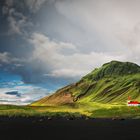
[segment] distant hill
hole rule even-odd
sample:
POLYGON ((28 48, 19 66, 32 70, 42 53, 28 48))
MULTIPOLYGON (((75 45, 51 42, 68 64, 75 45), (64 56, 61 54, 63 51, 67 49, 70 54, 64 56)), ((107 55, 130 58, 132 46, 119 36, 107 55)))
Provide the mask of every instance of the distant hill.
POLYGON ((91 103, 95 102, 99 103, 120 104, 126 104, 126 102, 129 95, 132 99, 139 100, 140 102, 140 66, 136 64, 128 62, 111 61, 111 62, 104 64, 102 67, 94 69, 93 71, 85 76, 79 81, 73 84, 67 86, 61 89, 60 89, 55 93, 51 95, 41 99, 31 104, 31 105, 36 106, 57 105, 69 104, 78 103, 91 103))

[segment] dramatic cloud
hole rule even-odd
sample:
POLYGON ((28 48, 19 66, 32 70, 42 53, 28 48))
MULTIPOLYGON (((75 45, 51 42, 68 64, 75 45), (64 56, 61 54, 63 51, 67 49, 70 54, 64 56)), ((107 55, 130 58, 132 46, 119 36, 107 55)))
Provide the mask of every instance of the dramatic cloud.
POLYGON ((33 54, 30 61, 35 60, 37 60, 46 65, 46 73, 47 71, 49 72, 44 74, 47 76, 58 77, 67 77, 71 78, 76 77, 78 78, 87 73, 95 67, 99 66, 102 63, 104 63, 111 60, 119 60, 123 59, 123 56, 119 56, 116 54, 107 53, 99 52, 90 52, 85 54, 79 51, 76 46, 73 45, 73 44, 55 41, 51 40, 46 36, 42 34, 36 33, 35 34, 34 33, 29 41, 33 44, 35 48, 33 52, 33 54), (97 61, 94 60, 98 60, 98 64, 97 61), (100 58, 100 60, 97 59, 100 58))
MULTIPOLYGON (((20 76, 25 85, 32 84, 36 87, 42 87, 50 90, 54 90, 65 85, 76 81, 89 72, 107 62, 112 60, 131 61, 140 64, 140 39, 139 41, 140 33, 140 1, 138 0, 89 0, 11 0, 6 0, 1 2, 0 8, 2 9, 0 12, 0 31, 1 29, 0 38, 0 66, 1 70, 9 73, 20 76)), ((9 95, 5 93, 9 92, 18 91, 19 94, 21 90, 11 89, 2 93, 3 100, 6 100, 6 97, 11 98, 17 98, 18 102, 20 98, 15 95, 9 95)), ((25 96, 26 101, 35 96, 35 94, 29 94, 37 91, 32 90, 28 94, 32 95, 29 97, 25 96)), ((24 94, 22 94, 22 99, 24 100, 24 94)), ((7 81, 7 87, 10 86, 7 81)))
MULTIPOLYGON (((140 59, 139 55, 140 49, 139 35, 140 19, 139 21, 140 15, 140 10, 139 6, 140 2, 137 0, 132 1, 130 0, 126 1, 126 0, 121 1, 113 0, 115 1, 107 0, 102 1, 102 0, 97 1, 87 0, 88 1, 80 0, 75 0, 77 1, 71 0, 73 1, 56 1, 55 5, 56 5, 57 10, 68 19, 75 24, 80 26, 87 31, 94 32, 96 31, 98 33, 96 34, 100 36, 100 41, 105 43, 102 47, 98 46, 101 52, 105 47, 106 51, 110 51, 120 52, 125 50, 125 52, 126 62, 129 57, 129 61, 133 61, 139 63, 140 63, 140 59)), ((92 48, 95 49, 95 46, 92 48)))
MULTIPOLYGON (((25 16, 24 13, 20 12, 19 11, 16 7, 16 3, 18 5, 20 4, 15 0, 6 0, 2 8, 2 11, 3 15, 7 17, 8 26, 9 26, 7 34, 9 35, 18 34, 18 35, 25 34, 27 31, 24 30, 26 27, 27 29, 32 26, 32 22, 29 20, 28 16, 25 16)), ((21 3, 23 4, 22 1, 21 3)))

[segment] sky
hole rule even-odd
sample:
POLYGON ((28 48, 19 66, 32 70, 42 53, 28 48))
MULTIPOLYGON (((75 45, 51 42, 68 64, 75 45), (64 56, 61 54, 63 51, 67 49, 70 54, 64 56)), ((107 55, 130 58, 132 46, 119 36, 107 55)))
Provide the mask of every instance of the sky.
POLYGON ((68 84, 78 81, 83 76, 87 74, 95 68, 100 66, 105 63, 113 60, 134 62, 140 65, 140 1, 138 0, 62 0, 1 0, 0 3, 0 104, 16 104, 21 105, 28 104, 34 101, 54 92, 58 89, 68 84))

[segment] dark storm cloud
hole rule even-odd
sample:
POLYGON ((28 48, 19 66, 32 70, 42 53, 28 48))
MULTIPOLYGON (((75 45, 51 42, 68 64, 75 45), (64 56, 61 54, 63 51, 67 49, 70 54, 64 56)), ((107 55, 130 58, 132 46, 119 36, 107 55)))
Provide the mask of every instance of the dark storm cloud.
POLYGON ((0 6, 1 10, 1 14, 0 18, 2 19, 1 26, 0 45, 0 58, 1 68, 4 70, 11 72, 15 74, 21 75, 21 76, 25 82, 30 82, 28 83, 36 82, 40 82, 37 77, 42 73, 42 64, 38 64, 37 60, 31 62, 27 61, 32 57, 32 52, 34 48, 32 45, 28 43, 27 38, 31 33, 32 21, 28 18, 30 17, 30 13, 26 13, 26 11, 31 11, 34 6, 36 7, 36 10, 39 10, 39 6, 42 4, 37 1, 30 0, 28 1, 7 0, 5 1, 1 1, 1 5, 0 6), (35 1, 36 2, 38 3, 36 5, 35 1))
MULTIPOLYGON (((31 27, 28 20, 27 20, 30 15, 25 12, 27 8, 31 13, 35 13, 45 1, 21 1, 19 2, 15 0, 8 0, 4 2, 3 1, 2 11, 3 23, 7 23, 2 25, 5 27, 5 28, 3 36, 1 36, 0 41, 1 46, 0 49, 1 54, 0 56, 1 68, 12 73, 20 75, 25 83, 44 83, 44 82, 51 86, 51 82, 53 84, 58 84, 57 80, 60 83, 66 83, 65 80, 69 82, 69 78, 59 78, 51 77, 51 73, 49 72, 53 71, 53 68, 52 61, 49 62, 49 56, 47 56, 47 54, 51 53, 46 51, 51 51, 52 53, 51 48, 48 50, 43 51, 46 52, 45 57, 40 59, 40 58, 42 54, 40 51, 42 51, 42 41, 37 44, 32 43, 27 39, 29 38, 33 41, 39 41, 38 39, 33 36, 33 38, 28 37, 31 35, 33 31, 27 33, 27 28, 24 27, 31 27), (21 10, 24 6, 25 10, 21 10), (36 50, 37 46, 40 49, 36 50), (38 52, 41 54, 34 54, 38 52), (21 9, 18 8, 18 4, 20 8, 21 6, 21 9), (32 8, 35 7, 35 9, 32 8), (26 25, 28 26, 23 26, 26 25)), ((59 44, 58 44, 52 41, 48 41, 48 44, 52 45, 52 49, 54 44, 59 47, 59 44)), ((47 47, 47 38, 45 35, 37 34, 45 38, 44 40, 47 47)), ((68 54, 72 52, 69 48, 69 52, 62 50, 64 54, 68 54)), ((61 42, 60 46, 66 46, 70 47, 66 44, 62 44, 61 42)), ((30 18, 30 22, 31 24, 31 20, 30 18)))
POLYGON ((8 28, 6 29, 8 29, 7 33, 8 35, 13 34, 17 34, 19 35, 26 34, 30 26, 31 29, 32 23, 29 18, 30 14, 26 14, 24 9, 27 9, 23 1, 20 1, 20 2, 16 0, 6 0, 3 4, 1 8, 2 8, 2 15, 6 21, 7 23, 8 28), (26 30, 23 29, 26 28, 26 30))
POLYGON ((11 95, 16 95, 17 97, 21 97, 21 94, 17 91, 9 91, 11 92, 7 92, 4 94, 11 95))

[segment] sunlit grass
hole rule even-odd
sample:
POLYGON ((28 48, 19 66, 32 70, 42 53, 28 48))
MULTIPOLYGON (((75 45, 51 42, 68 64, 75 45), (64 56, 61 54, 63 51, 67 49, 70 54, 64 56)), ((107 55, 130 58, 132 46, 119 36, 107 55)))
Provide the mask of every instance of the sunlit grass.
POLYGON ((85 116, 93 118, 140 118, 140 108, 138 107, 129 107, 125 105, 113 104, 108 104, 94 103, 90 102, 87 104, 81 103, 77 103, 73 105, 69 105, 53 106, 37 106, 20 106, 2 105, 0 107, 0 116, 10 116, 8 117, 15 116, 21 116, 25 117, 34 116, 57 116, 61 117, 70 116, 76 117, 85 116))

